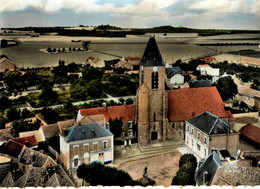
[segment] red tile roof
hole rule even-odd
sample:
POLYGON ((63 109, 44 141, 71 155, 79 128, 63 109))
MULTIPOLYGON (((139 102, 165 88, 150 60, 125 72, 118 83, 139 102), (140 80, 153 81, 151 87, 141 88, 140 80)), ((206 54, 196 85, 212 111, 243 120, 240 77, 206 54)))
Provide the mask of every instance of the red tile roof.
POLYGON ((80 112, 83 117, 88 116, 102 114, 105 116, 106 123, 107 122, 109 121, 109 119, 122 118, 123 123, 124 122, 127 121, 131 121, 135 120, 136 114, 136 104, 131 104, 133 105, 125 105, 117 106, 103 107, 84 109, 80 109, 80 112))
POLYGON ((142 58, 142 56, 134 56, 130 57, 124 57, 124 59, 128 61, 131 60, 141 60, 142 58))
POLYGON ((30 136, 17 138, 16 138, 12 140, 18 143, 26 145, 28 147, 32 147, 38 145, 38 143, 36 137, 33 135, 30 136))
POLYGON ((213 87, 188 88, 186 88, 175 90, 169 90, 168 93, 168 107, 169 119, 173 122, 184 121, 188 119, 206 111, 207 111, 216 115, 221 118, 226 117, 230 117, 230 116, 224 109, 224 105, 225 105, 220 96, 216 87, 215 86, 213 87))
POLYGON ((23 144, 21 144, 11 140, 10 140, 6 142, 0 146, 0 153, 7 154, 13 157, 19 158, 18 157, 22 150, 25 145, 23 144))
POLYGON ((240 134, 258 143, 259 145, 260 143, 260 128, 250 123, 244 126, 239 130, 240 134))
POLYGON ((206 62, 211 62, 216 58, 212 57, 204 57, 199 60, 202 60, 206 62))

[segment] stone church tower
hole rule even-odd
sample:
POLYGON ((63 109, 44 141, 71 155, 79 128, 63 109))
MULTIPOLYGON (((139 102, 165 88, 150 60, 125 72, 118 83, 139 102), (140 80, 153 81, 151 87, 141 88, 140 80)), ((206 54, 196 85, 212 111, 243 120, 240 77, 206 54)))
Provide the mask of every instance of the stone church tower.
POLYGON ((139 88, 137 92, 137 111, 138 133, 138 138, 139 144, 144 145, 151 143, 157 142, 161 142, 166 140, 166 128, 168 123, 167 114, 168 105, 167 96, 167 92, 165 89, 165 65, 154 37, 151 37, 148 42, 140 64, 139 81, 139 88))

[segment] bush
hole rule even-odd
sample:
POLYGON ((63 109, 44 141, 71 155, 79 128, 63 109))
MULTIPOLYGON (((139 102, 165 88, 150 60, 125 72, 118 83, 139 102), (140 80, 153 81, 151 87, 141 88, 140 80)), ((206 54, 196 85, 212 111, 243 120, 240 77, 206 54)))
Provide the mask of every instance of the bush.
POLYGON ((196 185, 196 183, 194 179, 195 175, 196 168, 197 166, 197 162, 196 157, 192 154, 185 154, 180 158, 179 163, 179 169, 176 174, 173 178, 172 183, 172 185, 183 185, 181 186, 188 185, 196 185))
POLYGON ((77 176, 82 179, 89 183, 93 186, 101 185, 106 186, 113 186, 140 185, 140 183, 136 181, 133 180, 129 174, 121 170, 117 170, 116 168, 108 167, 107 167, 102 164, 98 162, 94 162, 90 164, 83 164, 78 167, 77 172, 77 176))

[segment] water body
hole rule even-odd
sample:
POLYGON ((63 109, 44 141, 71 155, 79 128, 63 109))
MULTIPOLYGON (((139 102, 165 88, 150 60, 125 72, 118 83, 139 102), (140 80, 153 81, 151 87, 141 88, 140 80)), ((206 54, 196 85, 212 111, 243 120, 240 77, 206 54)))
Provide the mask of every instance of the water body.
MULTIPOLYGON (((147 42, 149 38, 150 34, 140 36, 128 36, 125 38, 105 38, 83 37, 46 36, 42 36, 35 38, 24 36, 18 37, 23 44, 16 46, 0 49, 0 54, 4 53, 9 57, 20 67, 33 67, 52 66, 56 66, 60 59, 65 60, 66 63, 76 62, 77 63, 84 63, 88 56, 98 57, 102 60, 109 60, 117 58, 116 56, 122 57, 131 56, 142 56, 147 42), (73 47, 77 48, 82 47, 80 43, 71 42, 71 40, 88 40, 92 41, 90 47, 91 51, 87 52, 74 52, 68 53, 48 54, 40 51, 40 49, 47 49, 48 47, 55 48, 64 48, 73 47), (98 52, 104 52, 105 54, 98 52)), ((156 34, 156 39, 163 58, 166 63, 172 63, 179 59, 183 60, 215 53, 217 51, 226 51, 224 52, 246 49, 258 49, 259 47, 255 45, 251 46, 199 46, 195 43, 221 43, 230 42, 234 43, 249 42, 260 43, 260 34, 223 35, 219 36, 202 37, 192 34, 186 34, 170 35, 164 38, 163 34, 156 34)), ((7 39, 13 37, 1 36, 0 39, 7 39)))

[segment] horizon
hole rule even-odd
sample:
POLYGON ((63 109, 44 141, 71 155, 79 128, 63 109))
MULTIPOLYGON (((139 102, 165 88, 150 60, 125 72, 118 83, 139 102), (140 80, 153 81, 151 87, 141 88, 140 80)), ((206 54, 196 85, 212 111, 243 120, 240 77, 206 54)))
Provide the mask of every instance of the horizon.
POLYGON ((0 0, 0 28, 7 28, 34 27, 53 27, 58 26, 63 27, 67 26, 90 25, 96 25, 107 24, 117 26, 124 28, 150 28, 167 25, 171 25, 177 27, 181 25, 188 28, 205 29, 236 30, 260 30, 260 0, 221 0, 217 1, 209 0, 128 0, 121 1, 115 0, 73 0, 0 0))

